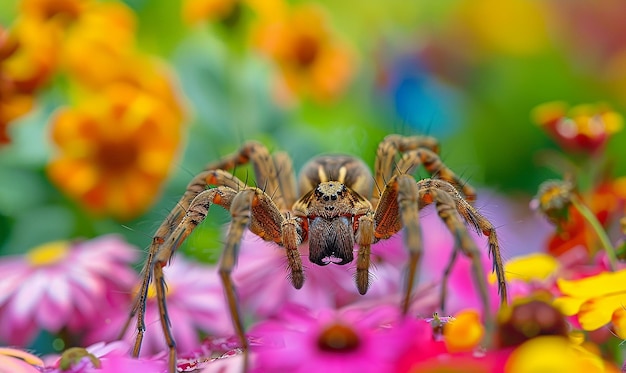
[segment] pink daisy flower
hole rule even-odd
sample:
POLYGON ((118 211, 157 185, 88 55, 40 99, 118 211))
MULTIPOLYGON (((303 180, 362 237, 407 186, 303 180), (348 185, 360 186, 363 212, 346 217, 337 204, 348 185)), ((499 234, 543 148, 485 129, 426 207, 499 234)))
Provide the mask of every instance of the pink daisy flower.
POLYGON ((251 351, 255 352, 253 362, 254 372, 311 372, 316 371, 349 373, 350 372, 373 373, 391 371, 395 361, 405 348, 406 341, 421 336, 426 340, 432 336, 428 323, 407 322, 402 318, 397 307, 380 306, 369 310, 357 309, 339 311, 327 310, 308 311, 300 306, 287 305, 278 319, 263 321, 252 328, 249 334, 258 337, 260 344, 251 351))
POLYGON ((128 352, 132 347, 122 340, 107 344, 102 342, 90 346, 83 349, 81 348, 65 351, 59 359, 51 366, 44 369, 43 373, 133 373, 138 372, 165 373, 167 370, 166 358, 156 359, 136 359, 131 357, 128 352))
POLYGON ((124 302, 131 284, 135 282, 136 274, 130 266, 136 257, 136 250, 117 236, 105 236, 91 240, 76 242, 63 241, 50 243, 37 247, 24 255, 3 257, 0 261, 0 339, 12 345, 23 346, 27 345, 41 329, 54 333, 66 327, 69 331, 80 331, 95 320, 101 309, 115 308, 124 302))
MULTIPOLYGON (((177 255, 169 265, 164 268, 167 285, 167 308, 178 352, 183 353, 191 352, 199 347, 200 341, 199 330, 212 336, 230 336, 234 334, 230 314, 226 305, 223 288, 215 267, 202 265, 188 261, 181 255, 177 255)), ((151 287, 146 307, 145 321, 146 329, 141 349, 142 355, 151 355, 166 351, 167 348, 159 319, 158 306, 156 300, 156 293, 151 287)), ((98 341, 116 339, 128 317, 130 306, 130 302, 123 310, 115 309, 103 314, 100 321, 93 323, 94 329, 90 330, 86 337, 86 343, 94 343, 98 341)), ((132 320, 129 327, 123 339, 133 343, 136 337, 135 320, 132 320)))

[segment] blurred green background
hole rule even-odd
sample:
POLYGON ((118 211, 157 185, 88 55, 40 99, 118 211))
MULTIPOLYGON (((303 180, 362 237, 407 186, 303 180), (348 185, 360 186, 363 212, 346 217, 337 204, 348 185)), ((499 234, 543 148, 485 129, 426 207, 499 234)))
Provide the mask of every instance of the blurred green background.
MULTIPOLYGON (((325 13, 333 36, 349 46, 355 57, 350 81, 339 96, 323 103, 303 95, 287 106, 277 101, 271 92, 272 79, 277 73, 276 65, 249 45, 251 12, 245 11, 237 20, 209 20, 191 25, 181 18, 182 1, 138 0, 125 2, 137 17, 137 49, 164 59, 176 72, 189 114, 184 144, 158 199, 146 212, 127 220, 90 215, 77 202, 67 197, 48 179, 45 168, 53 151, 48 129, 50 115, 62 105, 72 104, 65 80, 56 77, 38 91, 36 108, 9 126, 10 143, 0 148, 0 254, 16 254, 51 240, 119 233, 142 249, 147 247, 153 232, 181 196, 189 179, 209 162, 234 151, 247 139, 257 139, 273 150, 286 150, 293 158, 296 170, 315 154, 330 152, 354 153, 373 166, 377 143, 390 133, 433 135, 440 139, 445 163, 474 185, 516 198, 530 198, 543 180, 559 175, 541 163, 540 153, 559 148, 530 118, 532 108, 547 101, 562 100, 572 104, 606 102, 623 114, 626 103, 626 31, 622 17, 626 12, 626 3, 619 0, 582 1, 578 0, 525 1, 466 0, 316 1, 325 13)), ((190 239, 185 250, 205 260, 215 260, 221 226, 229 220, 226 213, 216 211, 204 230, 190 239)), ((617 176, 626 174, 626 153, 621 148, 626 142, 626 133, 620 132, 611 139, 606 153, 617 176)), ((8 29, 18 16, 18 0, 0 2, 0 24, 8 29)), ((297 6, 305 2, 291 1, 288 6, 297 6)))

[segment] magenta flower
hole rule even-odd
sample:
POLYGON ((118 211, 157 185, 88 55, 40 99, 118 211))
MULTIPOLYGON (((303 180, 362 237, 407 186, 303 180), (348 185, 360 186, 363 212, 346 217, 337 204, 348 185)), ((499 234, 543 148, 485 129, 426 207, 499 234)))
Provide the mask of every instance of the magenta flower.
POLYGON ((391 371, 396 359, 404 350, 407 340, 414 340, 418 334, 430 339, 430 328, 427 322, 412 323, 402 319, 397 306, 380 306, 369 310, 357 309, 338 311, 328 309, 313 311, 309 311, 297 305, 289 305, 283 309, 279 318, 262 322, 252 327, 249 334, 259 338, 259 345, 253 348, 254 356, 254 372, 305 372, 322 371, 330 373, 348 372, 373 373, 391 371))
POLYGON ((242 309, 264 318, 275 315, 286 302, 299 304, 311 309, 320 308, 338 308, 362 300, 374 300, 392 294, 397 294, 402 287, 400 282, 405 261, 406 255, 399 236, 380 242, 372 247, 371 285, 366 295, 362 296, 357 291, 354 279, 356 270, 354 262, 344 266, 334 265, 320 266, 309 263, 307 245, 300 247, 305 274, 305 284, 300 290, 296 289, 289 283, 284 249, 274 244, 263 241, 251 233, 247 233, 244 238, 237 266, 233 273, 242 305, 242 309))
POLYGON ((117 236, 105 236, 93 240, 76 242, 53 242, 38 247, 23 255, 0 258, 0 340, 16 346, 26 346, 41 329, 54 333, 66 327, 69 331, 80 331, 87 325, 91 324, 102 309, 118 307, 125 299, 130 287, 136 280, 136 274, 129 265, 136 257, 136 250, 117 236))
MULTIPOLYGON (((230 314, 226 306, 223 288, 215 267, 202 265, 188 261, 181 255, 176 255, 171 263, 164 268, 167 282, 167 308, 177 346, 179 352, 186 353, 198 348, 200 344, 199 330, 213 336, 230 336, 234 334, 230 314)), ((142 355, 150 355, 162 352, 167 349, 159 320, 158 307, 156 301, 156 293, 151 287, 147 303, 145 319, 146 329, 141 349, 142 355)), ((121 309, 112 309, 101 316, 101 320, 93 324, 94 328, 87 333, 86 343, 94 343, 98 341, 116 339, 128 317, 130 307, 130 300, 128 306, 121 309)), ((136 337, 135 320, 133 319, 123 339, 132 343, 136 337)))

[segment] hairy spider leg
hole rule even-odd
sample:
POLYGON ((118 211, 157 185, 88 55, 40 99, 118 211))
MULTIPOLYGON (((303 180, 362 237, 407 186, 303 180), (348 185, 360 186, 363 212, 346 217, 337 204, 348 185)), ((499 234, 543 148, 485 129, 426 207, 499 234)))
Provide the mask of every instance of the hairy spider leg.
MULTIPOLYGON (((204 168, 207 170, 219 169, 226 170, 230 170, 240 165, 251 163, 253 167, 257 186, 265 190, 271 195, 274 202, 281 210, 289 207, 285 202, 280 184, 278 171, 274 160, 265 146, 259 142, 253 141, 248 141, 235 153, 209 164, 204 168)), ((279 174, 284 174, 284 171, 279 174)))
MULTIPOLYGON (((420 201, 426 205, 434 202, 439 216, 455 238, 457 248, 467 257, 471 260, 472 274, 480 296, 483 307, 483 317, 487 322, 491 321, 487 283, 484 269, 480 260, 480 252, 463 221, 463 219, 456 206, 455 198, 446 190, 431 186, 427 186, 422 183, 419 194, 420 201)), ((452 266, 457 256, 453 254, 453 258, 448 266, 452 266)))
MULTIPOLYGON (((159 248, 154 257, 154 262, 151 268, 156 288, 157 303, 159 309, 160 321, 169 351, 169 372, 176 372, 176 346, 174 338, 171 331, 171 327, 166 305, 166 285, 163 273, 163 268, 167 265, 173 254, 189 235, 205 218, 212 204, 217 204, 228 210, 238 193, 236 190, 223 186, 216 188, 205 190, 197 195, 192 201, 183 218, 166 240, 159 248)), ((237 331, 237 325, 235 322, 235 327, 237 331)), ((141 341, 136 341, 136 344, 141 341)))
POLYGON ((397 233, 403 226, 405 229, 404 244, 409 254, 404 291, 404 296, 402 300, 402 311, 407 314, 410 304, 410 300, 414 284, 418 277, 418 269, 423 251, 422 237, 418 214, 419 208, 418 198, 419 194, 418 186, 412 176, 405 174, 393 176, 384 189, 379 203, 374 214, 375 230, 374 235, 377 239, 386 239, 397 233))
POLYGON ((438 154, 426 148, 422 148, 406 152, 398 162, 394 170, 393 174, 412 173, 416 166, 423 165, 425 170, 431 175, 431 179, 437 179, 444 180, 453 185, 459 191, 466 201, 473 203, 476 199, 476 193, 475 189, 465 182, 448 167, 442 162, 438 154))
POLYGON ((297 247, 302 241, 296 229, 288 229, 298 224, 297 220, 285 218, 269 196, 262 189, 249 187, 239 191, 221 186, 201 192, 191 203, 185 216, 156 254, 153 269, 154 280, 157 285, 157 298, 163 330, 169 350, 170 372, 174 372, 176 359, 175 343, 167 315, 165 285, 162 269, 176 250, 195 228, 205 219, 212 204, 217 204, 230 211, 232 219, 221 256, 219 266, 219 274, 223 284, 228 306, 236 333, 241 343, 244 354, 245 365, 247 366, 248 356, 248 342, 245 336, 242 318, 237 299, 236 290, 231 277, 232 271, 236 264, 242 237, 247 228, 264 240, 272 241, 285 246, 293 278, 300 278, 303 282, 303 275, 300 257, 297 253, 297 247))
MULTIPOLYGON (((148 254, 142 273, 142 280, 139 292, 134 303, 128 320, 121 331, 120 338, 125 332, 132 318, 137 317, 137 336, 132 355, 138 357, 145 330, 145 308, 152 271, 154 256, 174 228, 179 225, 192 200, 209 185, 221 185, 229 187, 235 190, 241 190, 246 188, 246 184, 225 170, 234 168, 239 165, 251 162, 253 166, 257 183, 260 179, 274 195, 274 199, 281 208, 285 208, 281 186, 278 181, 276 168, 274 162, 270 157, 267 148, 256 142, 251 141, 244 144, 239 151, 207 166, 207 170, 197 175, 190 181, 184 194, 155 233, 148 254)), ((293 173, 289 165, 283 173, 293 173)), ((283 160, 280 165, 287 165, 292 162, 283 160)), ((294 188, 293 184, 285 183, 287 187, 294 188)))
POLYGON ((178 226, 182 220, 189 206, 195 197, 200 193, 205 190, 207 185, 222 185, 230 188, 234 190, 239 190, 246 187, 244 183, 226 171, 220 170, 211 170, 202 172, 194 177, 187 186, 186 191, 155 233, 148 251, 148 255, 141 273, 142 281, 128 319, 120 332, 119 339, 123 337, 132 319, 136 317, 137 336, 133 348, 132 356, 137 357, 139 354, 145 328, 145 309, 148 296, 148 291, 151 279, 154 256, 172 232, 174 228, 178 226))
POLYGON ((273 156, 274 165, 277 172, 279 185, 280 186, 279 190, 282 191, 285 206, 279 206, 279 208, 283 209, 291 207, 297 199, 296 179, 292 161, 288 154, 284 152, 275 152, 273 156))
MULTIPOLYGON (((498 292, 500 296, 500 305, 506 305, 508 296, 507 286, 497 233, 495 228, 492 223, 476 210, 477 209, 467 202, 453 185, 443 180, 431 179, 424 179, 417 182, 425 189, 437 189, 445 192, 453 199, 457 212, 462 216, 465 221, 476 233, 481 234, 487 237, 488 247, 488 254, 492 261, 492 272, 495 272, 498 283, 498 292)), ((451 275, 447 270, 444 274, 444 284, 447 284, 447 276, 451 275)))
POLYGON ((388 135, 381 142, 377 149, 374 167, 374 181, 376 190, 373 191, 373 195, 371 199, 372 205, 376 208, 379 200, 384 190, 384 186, 388 183, 397 168, 395 164, 398 155, 411 150, 415 150, 419 148, 423 148, 428 149, 435 153, 439 153, 439 146, 438 142, 435 138, 426 136, 411 136, 407 137, 399 135, 388 135))

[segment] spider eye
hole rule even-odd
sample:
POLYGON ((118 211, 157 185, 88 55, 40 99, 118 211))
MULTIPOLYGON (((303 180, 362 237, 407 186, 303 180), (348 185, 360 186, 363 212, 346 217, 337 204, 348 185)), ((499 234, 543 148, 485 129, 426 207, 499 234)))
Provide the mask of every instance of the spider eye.
POLYGON ((333 200, 337 200, 338 196, 336 195, 332 195, 331 198, 333 200))
POLYGON ((324 195, 323 199, 325 200, 323 201, 329 201, 329 199, 330 199, 328 195, 324 195))

